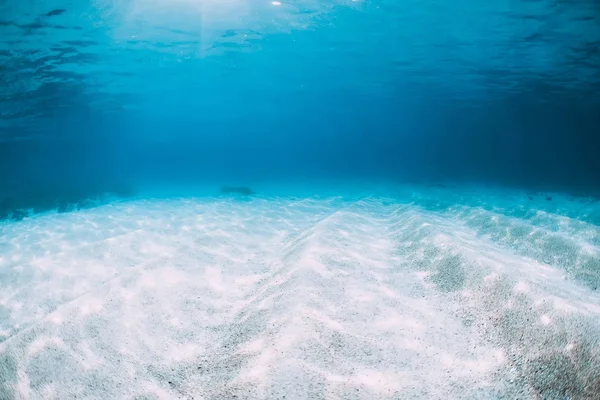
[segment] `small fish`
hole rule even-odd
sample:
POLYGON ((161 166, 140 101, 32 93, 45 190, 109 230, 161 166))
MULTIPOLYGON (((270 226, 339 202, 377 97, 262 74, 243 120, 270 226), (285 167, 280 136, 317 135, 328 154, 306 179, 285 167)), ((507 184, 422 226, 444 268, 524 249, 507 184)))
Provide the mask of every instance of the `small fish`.
POLYGON ((252 195, 256 193, 250 188, 246 187, 239 187, 225 186, 221 188, 221 193, 226 194, 233 194, 248 195, 252 195))

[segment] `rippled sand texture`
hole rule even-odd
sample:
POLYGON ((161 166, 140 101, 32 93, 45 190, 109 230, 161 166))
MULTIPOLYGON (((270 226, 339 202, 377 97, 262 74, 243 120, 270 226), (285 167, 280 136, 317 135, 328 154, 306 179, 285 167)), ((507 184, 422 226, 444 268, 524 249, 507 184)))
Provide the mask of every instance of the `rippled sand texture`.
POLYGON ((367 197, 354 202, 339 198, 171 199, 114 203, 87 211, 42 216, 0 226, 0 399, 546 399, 597 399, 600 392, 600 252, 599 203, 501 193, 459 195, 446 189, 428 189, 418 193, 407 189, 392 197, 367 197))

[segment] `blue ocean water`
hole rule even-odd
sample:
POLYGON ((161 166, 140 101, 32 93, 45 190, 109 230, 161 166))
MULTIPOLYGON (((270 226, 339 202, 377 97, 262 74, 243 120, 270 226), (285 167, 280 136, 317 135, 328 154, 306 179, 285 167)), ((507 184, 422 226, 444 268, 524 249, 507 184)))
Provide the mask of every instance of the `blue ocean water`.
POLYGON ((600 3, 596 0, 502 0, 483 2, 424 0, 0 0, 0 400, 27 399, 518 399, 599 400, 600 387, 600 3))
POLYGON ((207 180, 234 181, 291 181, 317 178, 407 180, 423 181, 444 180, 507 184, 515 186, 596 192, 599 182, 600 73, 598 4, 594 1, 504 1, 485 4, 427 1, 291 1, 287 2, 178 0, 80 1, 3 1, 0 7, 0 161, 2 186, 12 198, 64 195, 79 187, 80 195, 177 183, 194 186, 207 180))

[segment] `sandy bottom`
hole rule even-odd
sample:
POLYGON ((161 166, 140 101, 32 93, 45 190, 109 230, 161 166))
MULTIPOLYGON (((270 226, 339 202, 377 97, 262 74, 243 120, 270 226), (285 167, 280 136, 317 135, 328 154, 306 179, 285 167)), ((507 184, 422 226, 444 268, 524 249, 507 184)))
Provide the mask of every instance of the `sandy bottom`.
POLYGON ((140 200, 108 204, 91 210, 62 214, 51 214, 0 225, 0 399, 376 399, 599 399, 600 387, 600 204, 555 196, 551 199, 517 193, 405 188, 390 196, 372 196, 349 200, 338 197, 284 198, 197 198, 140 200))

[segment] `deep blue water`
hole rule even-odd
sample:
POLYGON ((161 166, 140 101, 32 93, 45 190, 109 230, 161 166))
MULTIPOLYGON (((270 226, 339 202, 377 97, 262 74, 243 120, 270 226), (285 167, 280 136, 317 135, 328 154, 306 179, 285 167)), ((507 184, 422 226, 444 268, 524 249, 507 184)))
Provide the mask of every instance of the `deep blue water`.
POLYGON ((210 183, 252 185, 258 182, 297 182, 321 179, 412 181, 462 181, 597 194, 600 184, 600 5, 595 0, 466 2, 365 0, 315 1, 179 0, 94 0, 66 1, 0 0, 0 188, 6 207, 48 202, 58 197, 79 198, 104 192, 133 193, 139 188, 210 183))

